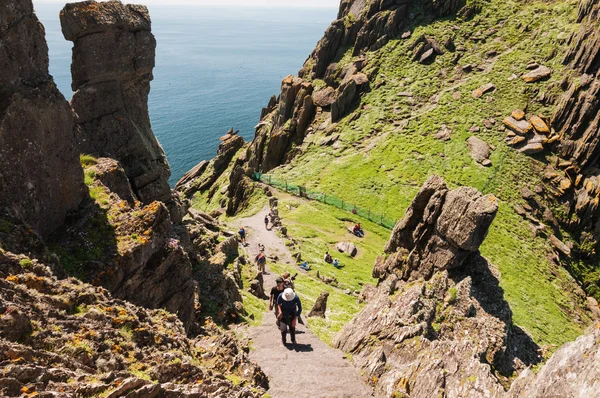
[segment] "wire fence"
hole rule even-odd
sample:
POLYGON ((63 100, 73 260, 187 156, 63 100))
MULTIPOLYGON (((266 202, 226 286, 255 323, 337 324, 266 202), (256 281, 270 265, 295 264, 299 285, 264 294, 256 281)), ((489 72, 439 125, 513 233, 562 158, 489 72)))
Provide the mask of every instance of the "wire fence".
POLYGON ((334 206, 389 229, 393 229, 397 221, 387 217, 383 214, 374 212, 367 208, 360 207, 351 202, 345 201, 329 194, 310 190, 303 186, 294 185, 289 183, 285 180, 276 179, 269 175, 254 172, 253 177, 254 181, 259 181, 275 188, 296 196, 312 200, 318 201, 322 203, 334 206))

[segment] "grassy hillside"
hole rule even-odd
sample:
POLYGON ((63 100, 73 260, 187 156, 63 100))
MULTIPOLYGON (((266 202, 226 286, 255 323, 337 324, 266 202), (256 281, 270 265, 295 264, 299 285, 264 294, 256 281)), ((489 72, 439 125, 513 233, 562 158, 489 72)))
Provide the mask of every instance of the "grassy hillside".
MULTIPOLYGON (((546 237, 535 237, 529 222, 515 213, 514 206, 521 203, 520 188, 542 185, 543 159, 524 156, 505 144, 502 119, 515 109, 525 109, 529 113, 551 115, 553 107, 545 105, 545 99, 558 95, 564 68, 560 61, 566 40, 576 28, 576 1, 532 1, 524 2, 494 0, 484 4, 483 12, 467 22, 448 19, 421 26, 417 14, 411 38, 392 41, 376 53, 367 53, 368 68, 376 78, 371 83, 372 90, 364 95, 358 108, 338 123, 317 131, 306 138, 302 154, 289 164, 272 171, 273 176, 312 189, 317 189, 397 219, 401 217, 420 186, 434 172, 443 176, 451 186, 468 185, 496 195, 500 201, 500 211, 481 250, 502 271, 501 285, 514 313, 514 320, 529 332, 540 345, 558 345, 576 337, 588 321, 581 310, 583 302, 572 292, 576 284, 566 270, 553 265, 547 258, 551 248, 546 237), (422 33, 442 44, 449 37, 453 37, 458 52, 447 51, 430 65, 424 65, 412 60, 411 45, 422 33), (487 168, 472 160, 465 140, 472 135, 476 135, 496 147, 491 156, 492 166, 487 168), (533 61, 550 67, 554 72, 549 80, 528 85, 519 77, 533 61), (496 85, 496 90, 478 99, 471 95, 476 88, 490 82, 496 85), (450 141, 439 141, 433 136, 444 128, 452 130, 450 141), (334 146, 322 146, 325 137, 340 133, 339 142, 334 146)), ((350 50, 339 58, 338 69, 353 59, 350 50)), ((326 236, 322 242, 308 245, 310 254, 327 242, 326 236)))

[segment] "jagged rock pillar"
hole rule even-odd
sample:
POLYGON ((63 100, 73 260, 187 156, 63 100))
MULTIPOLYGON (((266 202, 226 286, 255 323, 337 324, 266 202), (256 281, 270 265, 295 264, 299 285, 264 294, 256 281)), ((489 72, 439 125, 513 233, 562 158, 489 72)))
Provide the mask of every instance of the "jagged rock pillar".
POLYGON ((156 41, 151 31, 151 23, 147 8, 139 5, 125 5, 118 1, 97 2, 93 0, 67 4, 59 15, 65 39, 74 42, 72 68, 72 87, 75 92, 71 104, 77 115, 77 122, 81 129, 80 146, 82 152, 115 158, 122 164, 137 196, 144 204, 157 200, 168 202, 172 199, 169 184, 170 169, 163 150, 153 133, 148 112, 148 97, 155 60, 156 41))
POLYGON ((329 292, 325 291, 323 291, 319 296, 316 301, 315 304, 312 309, 308 315, 308 317, 318 317, 325 318, 328 296, 329 296, 329 292))
POLYGON ((63 224, 68 211, 77 209, 83 194, 83 175, 74 133, 74 115, 67 102, 57 88, 48 71, 48 50, 43 27, 34 13, 31 0, 3 0, 0 4, 0 209, 7 209, 30 226, 43 237, 47 237, 57 228, 63 224))

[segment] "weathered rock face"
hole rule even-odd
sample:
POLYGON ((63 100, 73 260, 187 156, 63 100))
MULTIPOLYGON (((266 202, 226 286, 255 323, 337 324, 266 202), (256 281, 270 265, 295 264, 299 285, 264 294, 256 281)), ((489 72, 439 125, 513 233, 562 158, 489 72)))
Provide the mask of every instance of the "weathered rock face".
POLYGON ((48 71, 48 51, 43 28, 34 13, 31 0, 5 0, 0 6, 0 207, 9 209, 44 237, 48 237, 54 230, 62 225, 68 212, 77 208, 83 197, 83 175, 79 161, 79 153, 74 133, 74 115, 67 102, 57 89, 48 71))
POLYGON ((384 279, 390 274, 394 274, 403 280, 412 280, 420 278, 428 279, 436 272, 458 267, 473 253, 478 253, 478 248, 485 238, 488 229, 495 216, 498 204, 496 198, 491 195, 483 196, 474 188, 462 187, 449 192, 442 178, 434 176, 428 179, 420 190, 403 218, 395 227, 385 250, 388 255, 387 259, 379 258, 373 270, 373 277, 384 279))
POLYGON ((151 24, 146 6, 124 5, 118 1, 97 2, 93 0, 67 4, 60 14, 63 33, 66 39, 73 42, 72 87, 75 92, 71 104, 77 115, 77 122, 81 131, 79 139, 81 152, 114 158, 122 164, 137 197, 146 204, 156 200, 168 202, 172 199, 168 181, 170 170, 164 152, 153 133, 148 113, 148 97, 154 64, 156 42, 150 30, 151 24))
MULTIPOLYGON (((2 291, 0 310, 0 361, 3 365, 0 371, 0 395, 4 397, 35 396, 92 396, 96 395, 142 397, 173 396, 181 397, 188 396, 217 397, 229 396, 260 397, 268 386, 268 380, 262 371, 248 360, 248 346, 237 342, 234 335, 208 321, 204 326, 202 335, 194 339, 187 338, 184 328, 176 316, 163 310, 148 310, 114 298, 104 289, 83 283, 73 278, 58 281, 41 261, 0 249, 0 287, 2 291), (245 382, 237 384, 227 380, 228 375, 245 382)), ((18 226, 14 229, 26 231, 26 227, 18 226)), ((0 238, 0 247, 5 246, 0 238)))
POLYGON ((227 134, 220 138, 221 142, 217 150, 217 156, 209 162, 203 161, 196 166, 182 177, 177 183, 175 189, 184 193, 187 197, 191 196, 196 192, 205 190, 212 186, 219 177, 223 174, 230 164, 234 156, 244 145, 244 140, 241 136, 237 135, 239 131, 235 131, 231 128, 227 134))
POLYGON ((354 360, 374 386, 378 395, 387 397, 398 393, 413 397, 429 397, 442 395, 448 397, 501 397, 505 392, 498 380, 506 378, 526 365, 537 362, 536 346, 526 334, 512 324, 511 311, 498 284, 498 272, 477 252, 497 211, 497 202, 493 196, 484 196, 472 188, 462 187, 449 192, 442 178, 432 176, 420 190, 402 220, 397 224, 386 247, 387 259, 378 259, 373 272, 379 283, 377 290, 367 295, 368 305, 334 338, 333 345, 352 354, 354 360))
POLYGON ((563 62, 579 74, 573 78, 564 82, 567 91, 559 102, 552 117, 551 124, 560 139, 554 144, 556 153, 568 162, 564 162, 569 179, 576 182, 575 186, 569 185, 565 191, 572 187, 573 195, 571 202, 571 211, 578 217, 574 217, 569 227, 580 232, 591 233, 597 242, 600 237, 599 215, 597 209, 597 204, 600 199, 600 186, 597 182, 598 170, 600 163, 600 104, 597 99, 600 88, 600 81, 597 77, 600 66, 598 55, 600 51, 600 27, 599 22, 600 4, 593 0, 582 0, 579 5, 578 22, 581 22, 580 31, 572 36, 563 62))
POLYGON ((150 308, 162 308, 178 315, 187 330, 191 330, 194 322, 194 296, 195 290, 190 260, 182 242, 187 239, 187 232, 173 225, 169 211, 162 202, 156 201, 146 205, 134 199, 129 183, 120 164, 113 159, 101 158, 85 166, 85 173, 91 180, 90 191, 94 200, 88 200, 74 216, 74 221, 66 226, 51 242, 51 246, 57 250, 64 267, 84 280, 107 289, 116 297, 150 308))
POLYGON ((508 395, 512 398, 523 397, 534 398, 557 397, 600 397, 600 323, 574 342, 568 343, 561 347, 541 369, 538 373, 534 374, 530 369, 526 371, 514 382, 508 395))

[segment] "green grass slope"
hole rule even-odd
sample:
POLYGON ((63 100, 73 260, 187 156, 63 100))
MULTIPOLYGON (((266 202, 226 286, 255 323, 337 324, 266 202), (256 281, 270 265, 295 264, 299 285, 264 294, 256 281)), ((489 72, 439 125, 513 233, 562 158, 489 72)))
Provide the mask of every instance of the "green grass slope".
MULTIPOLYGON (((535 237, 528 222, 515 213, 513 206, 523 202, 518 189, 542 184, 540 178, 544 165, 542 161, 518 153, 504 143, 505 133, 501 127, 503 118, 516 108, 526 109, 528 113, 552 114, 552 108, 544 104, 543 98, 552 98, 560 93, 558 87, 565 71, 560 61, 566 40, 576 28, 577 1, 515 1, 491 0, 476 17, 469 21, 446 19, 422 26, 415 26, 409 39, 391 41, 379 51, 367 54, 368 68, 376 73, 371 92, 364 95, 357 110, 334 125, 309 135, 303 145, 303 152, 290 163, 272 171, 273 176, 315 190, 319 190, 393 218, 400 219, 422 183, 432 174, 442 175, 451 186, 468 185, 498 196, 501 208, 481 251, 502 272, 501 285, 514 313, 514 321, 529 332, 540 345, 559 345, 576 337, 588 321, 580 297, 572 292, 577 285, 567 271, 552 264, 547 258, 551 248, 545 237, 535 237), (456 52, 444 52, 429 66, 413 61, 409 47, 422 33, 442 43, 451 36, 463 55, 455 65, 456 52), (486 169, 472 160, 465 140, 474 134, 496 147, 491 156, 492 166, 486 169), (518 77, 533 60, 553 69, 552 77, 546 81, 528 85, 518 77), (477 87, 490 82, 496 84, 497 90, 476 100, 471 94, 477 87), (320 145, 326 135, 341 134, 337 147, 320 145), (432 137, 444 127, 452 130, 451 140, 445 142, 432 137), (473 65, 473 72, 463 74, 461 66, 473 65), (471 126, 479 126, 480 132, 468 133, 471 126)), ((338 210, 316 206, 310 209, 292 206, 287 215, 292 236, 305 237, 304 248, 311 259, 332 243, 330 226, 313 225, 317 220, 338 210), (311 234, 320 239, 311 241, 311 234)), ((372 267, 376 253, 369 253, 362 259, 372 267)), ((346 52, 337 66, 341 69, 352 57, 346 52)))

